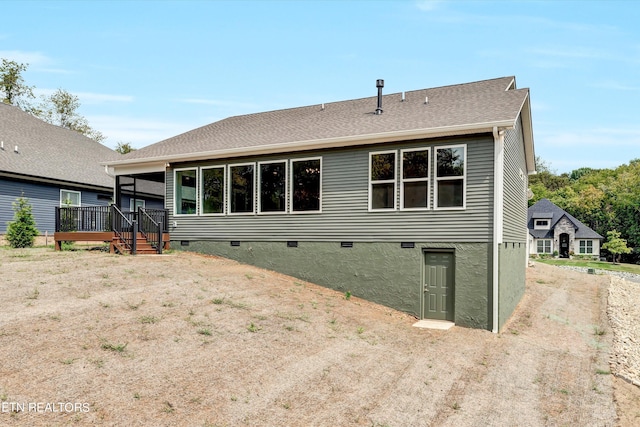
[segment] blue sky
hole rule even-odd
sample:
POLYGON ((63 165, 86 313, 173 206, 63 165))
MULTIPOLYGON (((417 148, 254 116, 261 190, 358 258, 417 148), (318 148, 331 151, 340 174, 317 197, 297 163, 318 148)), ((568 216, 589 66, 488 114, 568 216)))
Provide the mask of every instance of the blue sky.
POLYGON ((518 88, 530 87, 536 153, 558 172, 568 172, 579 167, 612 168, 640 156, 640 1, 362 1, 3 1, 0 40, 0 57, 30 64, 24 77, 40 96, 62 88, 80 97, 80 113, 108 138, 104 143, 113 148, 117 142, 130 142, 135 147, 141 147, 230 116, 376 95, 375 80, 385 79, 385 94, 515 75, 518 88))

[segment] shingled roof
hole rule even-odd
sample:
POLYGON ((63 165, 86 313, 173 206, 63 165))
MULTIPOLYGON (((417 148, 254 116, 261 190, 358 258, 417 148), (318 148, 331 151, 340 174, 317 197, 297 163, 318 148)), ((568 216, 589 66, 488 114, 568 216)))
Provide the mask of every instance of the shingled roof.
MULTIPOLYGON (((524 108, 525 143, 530 147, 527 153, 534 157, 528 97, 529 89, 516 89, 514 76, 484 81, 384 95, 382 99, 383 114, 375 114, 378 96, 232 117, 204 126, 135 151, 114 162, 104 162, 112 166, 219 158, 243 155, 294 151, 451 135, 491 132, 493 127, 504 128, 513 127, 524 108)), ((534 170, 533 159, 527 159, 530 170, 534 170)))
POLYGON ((120 154, 99 143, 76 132, 46 123, 14 106, 0 103, 0 139, 3 147, 0 151, 0 174, 20 177, 24 179, 50 180, 112 189, 114 180, 105 171, 100 161, 117 159, 120 154))
POLYGON ((528 223, 529 233, 535 238, 554 238, 554 226, 565 216, 575 227, 575 239, 603 239, 603 237, 574 217, 547 199, 543 198, 528 208, 528 223), (534 229, 534 219, 550 219, 550 229, 534 229))

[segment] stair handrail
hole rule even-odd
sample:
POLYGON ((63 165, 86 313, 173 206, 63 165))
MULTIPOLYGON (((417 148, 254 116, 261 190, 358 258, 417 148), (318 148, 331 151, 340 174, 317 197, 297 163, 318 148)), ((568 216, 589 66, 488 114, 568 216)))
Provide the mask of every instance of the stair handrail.
POLYGON ((112 229, 118 238, 132 254, 136 253, 137 222, 129 220, 115 204, 112 204, 112 229))
MULTIPOLYGON (((155 248, 158 254, 162 254, 163 238, 163 220, 156 221, 148 212, 144 207, 138 207, 139 230, 148 242, 155 248)), ((158 210, 152 210, 152 212, 156 212, 158 210)))

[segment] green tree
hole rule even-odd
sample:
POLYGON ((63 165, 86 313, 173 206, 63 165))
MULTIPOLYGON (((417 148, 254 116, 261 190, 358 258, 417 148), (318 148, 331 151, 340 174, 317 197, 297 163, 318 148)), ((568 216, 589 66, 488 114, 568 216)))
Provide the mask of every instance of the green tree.
POLYGON ((100 132, 89 126, 87 119, 78 113, 80 105, 78 97, 63 89, 59 89, 51 95, 43 98, 43 102, 35 113, 38 117, 47 122, 68 129, 76 131, 98 142, 102 142, 105 138, 100 132))
POLYGON ((11 247, 16 248, 21 248, 32 247, 36 237, 39 233, 32 213, 32 208, 27 199, 22 196, 13 202, 14 220, 8 223, 7 233, 6 237, 11 247))
POLYGON ((31 106, 28 100, 34 98, 32 87, 25 84, 22 73, 26 71, 28 64, 17 63, 3 58, 0 67, 0 94, 3 103, 16 106, 26 111, 30 112, 31 106))
POLYGON ((621 233, 615 230, 607 232, 607 242, 602 245, 602 248, 609 251, 613 256, 612 262, 615 263, 616 261, 616 255, 619 262, 620 254, 627 254, 631 253, 631 249, 627 245, 627 241, 621 238, 621 233))
POLYGON ((136 150, 136 149, 132 147, 131 143, 127 142, 118 142, 116 146, 115 151, 121 154, 126 154, 136 150))

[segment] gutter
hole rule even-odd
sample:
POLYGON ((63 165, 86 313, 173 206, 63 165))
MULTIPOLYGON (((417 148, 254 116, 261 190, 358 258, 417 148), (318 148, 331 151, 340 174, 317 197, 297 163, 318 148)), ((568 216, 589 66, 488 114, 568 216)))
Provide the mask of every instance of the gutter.
POLYGON ((498 321, 499 323, 499 247, 502 242, 503 226, 503 213, 504 205, 503 201, 504 183, 504 129, 499 129, 497 126, 493 128, 494 146, 494 182, 493 225, 492 264, 492 333, 499 333, 498 321))
POLYGON ((112 167, 140 165, 151 163, 161 163, 193 161, 225 158, 239 156, 260 155, 302 151, 373 144, 406 140, 417 139, 424 137, 435 138, 433 137, 487 133, 491 133, 494 128, 514 128, 514 120, 505 120, 503 121, 439 127, 376 133, 363 135, 345 136, 321 139, 287 142, 265 145, 188 153, 102 162, 100 164, 112 167))

